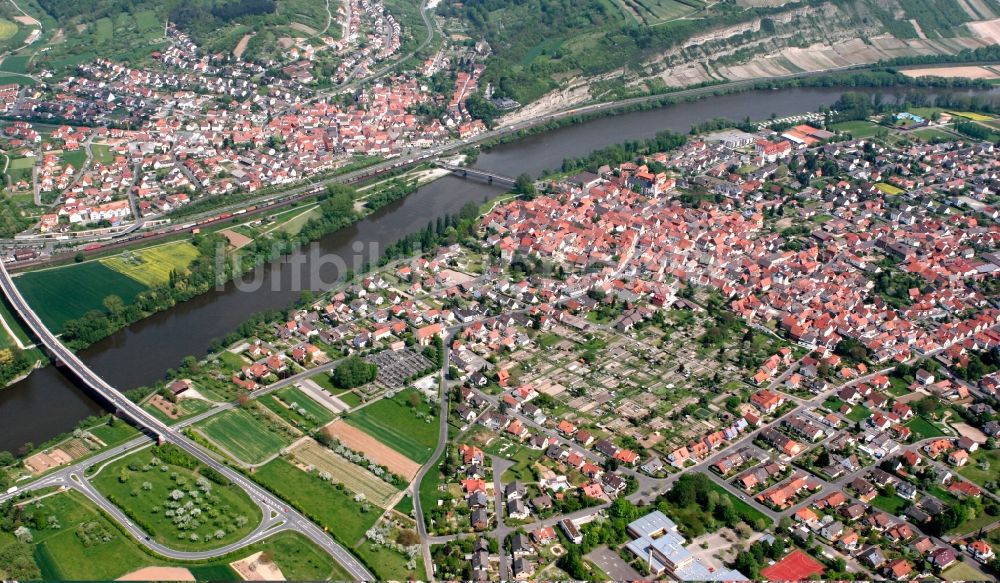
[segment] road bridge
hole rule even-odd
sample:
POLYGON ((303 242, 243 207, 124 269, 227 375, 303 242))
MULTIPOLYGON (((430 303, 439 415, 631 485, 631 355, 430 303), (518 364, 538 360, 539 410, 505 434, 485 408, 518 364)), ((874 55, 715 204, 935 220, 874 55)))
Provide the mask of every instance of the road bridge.
MULTIPOLYGON (((180 430, 164 423, 125 396, 88 367, 53 334, 36 314, 18 290, 4 265, 0 261, 0 287, 16 312, 55 360, 72 372, 91 390, 115 408, 119 415, 162 442, 174 444, 202 463, 223 475, 231 482, 244 490, 262 510, 265 522, 272 524, 283 520, 283 529, 275 528, 269 531, 294 530, 306 536, 341 564, 353 579, 371 581, 374 577, 357 558, 333 539, 330 535, 275 496, 229 466, 221 462, 184 435, 180 430)), ((245 546, 260 540, 252 535, 238 544, 245 546)), ((163 553, 178 558, 183 558, 183 553, 163 553)), ((168 549, 157 549, 162 553, 168 549)))
POLYGON ((472 179, 491 184, 509 188, 513 187, 515 183, 515 179, 504 175, 474 168, 457 166, 441 161, 437 161, 437 166, 447 170, 458 176, 469 179, 472 179))

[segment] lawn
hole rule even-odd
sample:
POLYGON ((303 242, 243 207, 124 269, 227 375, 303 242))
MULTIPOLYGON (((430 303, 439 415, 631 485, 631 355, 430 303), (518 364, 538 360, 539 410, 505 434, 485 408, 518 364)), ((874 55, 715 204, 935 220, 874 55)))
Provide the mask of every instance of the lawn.
POLYGON ((419 553, 415 570, 411 571, 406 568, 408 560, 406 556, 393 549, 383 546, 376 547, 365 541, 354 547, 355 553, 371 566, 373 573, 378 580, 388 581, 419 580, 423 578, 424 571, 419 553))
POLYGON ((862 405, 855 405, 850 412, 845 416, 852 421, 857 422, 867 419, 871 415, 871 411, 866 407, 862 405))
POLYGON ((317 475, 304 472, 285 459, 278 458, 259 468, 253 475, 255 480, 288 502, 330 532, 332 536, 345 545, 353 547, 375 523, 382 511, 372 505, 366 512, 360 503, 354 501, 353 495, 347 491, 338 489, 333 483, 322 480, 317 475))
POLYGON ((142 450, 111 463, 93 477, 90 482, 159 542, 179 550, 202 550, 214 548, 240 540, 252 531, 261 521, 261 512, 242 489, 228 483, 218 484, 225 480, 174 446, 165 446, 142 450), (193 511, 199 508, 200 517, 193 511))
POLYGON ((76 170, 82 168, 86 162, 86 152, 82 149, 75 150, 64 150, 60 156, 65 164, 70 165, 76 170))
POLYGON ((259 398, 259 402, 293 425, 305 430, 310 430, 318 426, 324 425, 333 420, 334 414, 329 410, 316 402, 300 390, 294 387, 289 387, 259 398))
POLYGON ((959 469, 958 473, 969 480, 981 486, 985 486, 985 482, 996 482, 1000 469, 1000 450, 986 450, 981 448, 972 454, 969 463, 965 466, 959 469), (980 464, 985 462, 988 466, 986 469, 980 467, 980 464))
POLYGON ((139 293, 148 290, 146 286, 133 279, 121 274, 98 262, 89 262, 69 266, 30 272, 17 276, 14 280, 24 297, 47 326, 54 331, 60 331, 67 320, 78 318, 91 310, 104 310, 102 302, 109 295, 117 295, 129 305, 139 293))
POLYGON ((135 252, 126 252, 109 258, 101 259, 100 263, 147 286, 151 287, 169 282, 170 273, 174 271, 181 273, 185 272, 190 264, 198 257, 198 250, 189 241, 178 241, 148 248, 135 252))
POLYGON ((337 398, 352 408, 357 406, 361 404, 361 397, 352 391, 348 391, 335 395, 337 398))
POLYGON ((108 446, 112 446, 126 441, 139 434, 138 430, 124 421, 116 420, 113 426, 106 423, 87 429, 89 432, 108 446))
POLYGON ((103 165, 108 165, 114 162, 115 157, 115 153, 112 151, 110 146, 97 144, 91 146, 94 161, 103 165))
POLYGON ((888 496, 880 493, 872 502, 877 507, 895 516, 900 516, 905 509, 910 505, 910 502, 898 496, 888 496))
POLYGON ((972 564, 964 562, 958 562, 942 572, 942 578, 946 581, 986 581, 991 579, 987 575, 975 568, 972 564))
POLYGON ((10 161, 9 168, 10 170, 25 169, 31 169, 35 165, 36 157, 21 157, 19 158, 12 158, 10 161))
POLYGON ((213 416, 195 425, 198 432, 215 443, 242 462, 248 464, 261 463, 284 447, 291 443, 291 439, 284 435, 273 432, 245 408, 228 410, 213 416))
MULTIPOLYGON (((416 394, 415 390, 407 390, 391 399, 382 399, 344 417, 347 422, 371 435, 380 441, 415 461, 422 463, 428 459, 437 443, 438 431, 438 424, 417 417, 408 403, 409 395, 416 394)), ((433 409, 421 400, 416 409, 422 413, 434 413, 433 409)))
POLYGON ((933 437, 943 436, 944 434, 939 428, 921 417, 916 417, 905 425, 910 428, 914 435, 914 440, 920 440, 933 437))

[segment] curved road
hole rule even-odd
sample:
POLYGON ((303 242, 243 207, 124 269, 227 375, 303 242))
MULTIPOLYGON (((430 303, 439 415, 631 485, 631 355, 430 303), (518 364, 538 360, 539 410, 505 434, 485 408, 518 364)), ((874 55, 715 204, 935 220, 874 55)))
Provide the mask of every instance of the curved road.
MULTIPOLYGON (((90 369, 52 334, 34 312, 14 285, 5 267, 0 262, 0 287, 15 310, 56 359, 72 370, 85 383, 137 426, 156 435, 159 440, 174 444, 202 463, 223 475, 231 482, 245 491, 262 510, 265 525, 270 520, 283 519, 286 528, 300 532, 335 558, 355 580, 374 580, 373 575, 349 552, 325 532, 275 496, 232 468, 220 462, 200 446, 181 433, 177 427, 168 426, 127 398, 90 369)), ((161 553, 170 558, 186 559, 182 552, 164 548, 161 553)), ((83 481, 74 483, 72 487, 82 487, 83 481)))

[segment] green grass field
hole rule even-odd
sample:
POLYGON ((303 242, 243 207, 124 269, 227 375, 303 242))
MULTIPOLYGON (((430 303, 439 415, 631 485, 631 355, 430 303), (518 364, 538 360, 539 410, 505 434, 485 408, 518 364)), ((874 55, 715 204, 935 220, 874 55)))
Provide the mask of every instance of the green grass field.
POLYGON ((294 387, 289 387, 259 398, 259 402, 280 416, 291 424, 305 430, 310 430, 318 426, 324 425, 333 420, 334 414, 328 409, 322 406, 300 390, 294 387), (305 411, 306 415, 300 414, 299 409, 305 411))
POLYGON ((898 496, 888 496, 880 493, 872 502, 877 507, 893 515, 898 516, 912 503, 898 496))
POLYGON ((67 320, 78 318, 91 310, 104 310, 102 302, 109 295, 117 295, 128 304, 132 302, 138 294, 148 289, 145 285, 113 270, 97 261, 80 264, 25 273, 14 280, 23 295, 46 325, 55 331, 59 331, 67 320))
POLYGON ((114 25, 112 19, 104 17, 97 20, 95 24, 95 38, 96 42, 101 43, 110 41, 114 36, 114 25))
POLYGON ((18 55, 14 56, 9 56, 3 59, 2 65, 0 63, 0 70, 13 73, 26 73, 27 69, 27 65, 30 57, 26 55, 18 55))
POLYGON ((991 579, 971 564, 960 561, 942 572, 942 579, 946 581, 985 581, 991 579))
POLYGON ((0 41, 5 41, 13 37, 17 33, 18 29, 17 24, 4 18, 0 18, 0 41))
POLYGON ((363 537, 365 532, 375 524, 381 513, 377 506, 373 506, 366 512, 362 511, 362 506, 353 500, 353 495, 346 491, 339 490, 332 483, 324 481, 314 474, 307 474, 285 459, 279 458, 259 468, 253 475, 254 479, 280 496, 330 532, 337 540, 348 546, 353 546, 363 537))
POLYGON ((76 150, 68 151, 69 150, 63 151, 60 157, 65 164, 70 165, 76 170, 78 170, 83 167, 86 162, 86 154, 85 150, 81 148, 76 150))
POLYGON ((834 131, 850 133, 854 138, 865 138, 874 136, 879 127, 878 125, 867 121, 860 120, 835 123, 831 126, 834 131))
POLYGON ((914 440, 920 440, 928 438, 941 436, 945 434, 937 427, 921 417, 916 417, 905 425, 910 428, 914 435, 914 440))
POLYGON ((110 146, 96 144, 91 146, 91 149, 94 161, 103 165, 107 165, 113 163, 115 155, 110 146))
POLYGON ((958 473, 969 480, 981 486, 985 486, 985 482, 993 482, 997 480, 998 472, 1000 472, 1000 450, 991 450, 979 449, 972 454, 969 463, 965 466, 959 469, 958 473), (984 462, 988 465, 985 469, 979 466, 984 462))
POLYGON ((936 128, 926 128, 911 132, 911 134, 927 142, 931 142, 937 139, 939 139, 947 141, 956 139, 956 136, 952 134, 936 128))
POLYGON ((181 453, 191 468, 166 463, 166 459, 159 459, 156 467, 151 463, 158 452, 155 448, 140 451, 109 464, 91 480, 94 485, 159 542, 179 550, 204 550, 214 548, 240 540, 252 531, 261 521, 261 512, 243 490, 231 484, 222 485, 210 481, 210 491, 206 494, 196 482, 204 466, 181 453), (186 505, 188 501, 194 504, 184 514, 191 518, 193 508, 199 508, 202 515, 195 523, 189 522, 181 529, 176 524, 177 517, 167 516, 173 512, 172 504, 186 505), (174 493, 180 493, 178 501, 173 503, 174 493), (223 536, 217 537, 215 532, 222 532, 223 536), (190 538, 195 533, 199 539, 190 538))
POLYGON ((42 500, 41 510, 47 514, 56 517, 61 529, 32 530, 36 546, 34 555, 44 580, 110 580, 153 563, 151 559, 129 538, 123 534, 88 501, 81 494, 72 491, 42 500), (88 545, 77 533, 78 528, 85 532, 110 534, 111 540, 88 545))
POLYGON ((20 158, 15 158, 11 159, 8 170, 31 169, 35 165, 36 157, 22 157, 20 158))
POLYGON ((45 514, 56 516, 61 528, 32 531, 36 545, 34 557, 45 580, 112 580, 146 566, 185 566, 201 581, 218 580, 238 580, 237 574, 228 567, 228 562, 262 551, 269 551, 288 580, 344 580, 350 578, 334 560, 298 533, 282 532, 229 555, 203 563, 189 563, 170 561, 150 556, 138 543, 120 531, 86 499, 76 492, 70 491, 43 500, 40 508, 45 514), (76 531, 81 525, 85 525, 83 532, 110 532, 111 540, 87 546, 76 531))
POLYGON ((126 253, 100 260, 100 263, 149 287, 167 283, 171 271, 185 272, 192 261, 198 257, 198 250, 189 242, 183 240, 163 245, 126 253))
POLYGON ((211 417, 195 426, 200 433, 223 448, 244 463, 253 464, 262 462, 289 444, 291 440, 285 436, 272 432, 245 409, 232 409, 211 417))
MULTIPOLYGON (((422 463, 428 459, 437 443, 438 427, 436 423, 429 423, 416 417, 408 404, 408 398, 414 391, 410 390, 401 393, 392 399, 383 399, 346 416, 345 420, 350 424, 360 429, 413 460, 422 463)), ((428 413, 432 409, 421 400, 417 410, 428 413)))
POLYGON ((137 26, 142 33, 154 32, 161 32, 163 24, 154 12, 149 10, 145 10, 137 12, 133 15, 137 26))

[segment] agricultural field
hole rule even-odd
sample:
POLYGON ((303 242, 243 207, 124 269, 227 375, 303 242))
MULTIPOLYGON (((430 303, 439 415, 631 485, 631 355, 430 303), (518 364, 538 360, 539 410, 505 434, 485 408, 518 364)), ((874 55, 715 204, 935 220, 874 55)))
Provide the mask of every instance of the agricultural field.
POLYGON ((700 0, 620 0, 626 12, 635 17, 640 21, 647 24, 667 21, 682 17, 704 7, 704 3, 700 0))
POLYGON ((198 257, 198 250, 189 241, 178 241, 163 245, 151 247, 134 252, 126 252, 115 256, 100 260, 100 263, 149 287, 168 283, 171 271, 181 273, 186 271, 191 262, 198 257))
POLYGON ((425 421, 427 415, 434 416, 433 408, 424 403, 416 391, 409 389, 390 399, 382 399, 346 416, 347 423, 360 429, 414 461, 422 463, 428 459, 437 443, 438 429, 437 423, 425 421), (410 406, 411 395, 417 395, 417 412, 422 413, 425 418, 418 417, 410 406))
POLYGON ((290 454, 290 458, 299 464, 304 464, 314 467, 317 472, 328 472, 332 477, 332 481, 341 483, 354 493, 364 494, 367 500, 382 508, 388 508, 399 491, 393 486, 367 470, 357 465, 310 439, 295 447, 290 454))
POLYGON ((218 483, 222 478, 177 448, 166 446, 145 449, 115 461, 104 467, 91 479, 94 485, 154 538, 167 546, 181 550, 201 550, 214 548, 240 540, 254 529, 261 520, 261 511, 240 488, 228 483, 218 483), (183 513, 176 512, 175 507, 184 507, 189 500, 201 513, 200 521, 190 509, 183 513))
POLYGON ((991 121, 994 117, 987 115, 973 112, 955 111, 949 111, 948 113, 958 117, 965 118, 972 121, 982 122, 987 121, 991 121))
POLYGON ((26 55, 16 55, 12 56, 6 56, 0 65, 0 71, 4 71, 12 73, 26 74, 28 62, 30 57, 26 55))
POLYGON ((108 295, 117 295, 127 304, 132 303, 137 295, 148 289, 145 285, 98 262, 89 262, 68 266, 29 272, 15 277, 14 281, 27 301, 50 329, 58 332, 68 320, 78 318, 92 310, 104 310, 103 301, 108 295))
POLYGON ((263 423, 245 408, 226 410, 195 425, 196 431, 245 464, 255 464, 263 462, 280 451, 284 447, 290 444, 292 440, 286 435, 277 433, 265 427, 263 423))
POLYGON ((287 422, 296 427, 305 430, 310 430, 333 421, 334 416, 332 412, 312 399, 300 390, 294 387, 289 387, 259 398, 260 403, 281 417, 287 422))
POLYGON ((876 183, 876 188, 884 194, 891 195, 898 195, 903 193, 904 191, 896 186, 885 183, 876 183))

